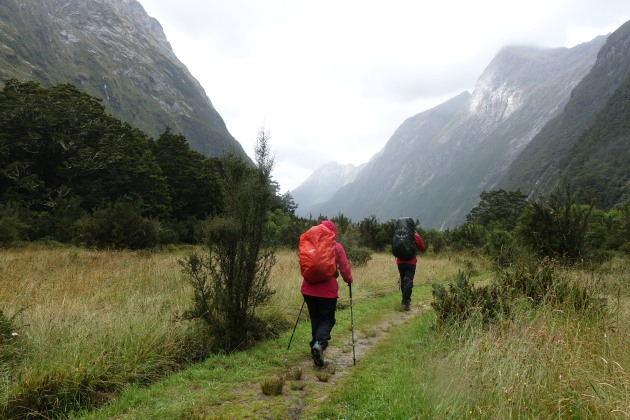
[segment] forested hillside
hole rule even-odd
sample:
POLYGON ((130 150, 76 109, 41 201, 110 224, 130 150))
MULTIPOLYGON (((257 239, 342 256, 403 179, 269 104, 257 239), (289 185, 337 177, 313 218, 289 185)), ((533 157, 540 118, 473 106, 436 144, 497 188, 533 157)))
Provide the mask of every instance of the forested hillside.
POLYGON ((35 81, 46 87, 70 83, 87 93, 101 99, 106 112, 119 119, 141 129, 150 136, 156 137, 168 127, 175 133, 182 133, 193 149, 207 156, 221 156, 228 152, 234 152, 249 160, 242 147, 232 136, 201 85, 175 55, 158 21, 148 16, 140 3, 134 0, 73 1, 3 0, 0 4, 0 86, 8 80, 14 78, 20 81, 35 81))
POLYGON ((611 185, 606 187, 607 192, 597 200, 602 204, 612 205, 619 201, 624 192, 617 189, 613 194, 610 188, 613 184, 619 186, 627 182, 627 172, 611 169, 617 160, 605 160, 614 156, 626 156, 630 147, 627 128, 625 124, 627 112, 624 107, 628 99, 623 97, 625 89, 622 85, 630 74, 630 21, 609 36, 606 43, 599 52, 595 65, 574 90, 569 101, 561 114, 547 124, 515 160, 505 177, 497 184, 501 188, 512 189, 519 188, 531 197, 540 194, 548 195, 564 182, 580 182, 582 191, 592 190, 604 180, 611 185), (584 167, 585 156, 591 154, 591 163, 584 167), (614 149, 600 150, 594 145, 605 145, 614 149), (579 181, 571 178, 579 173, 579 181))
POLYGON ((594 122, 580 137, 575 145, 560 163, 560 173, 559 178, 571 183, 576 192, 578 199, 582 202, 592 202, 602 208, 611 208, 617 205, 630 203, 630 77, 627 77, 621 84, 597 116, 594 122))
POLYGON ((141 131, 106 114, 99 100, 80 91, 72 85, 59 85, 46 89, 33 82, 22 83, 11 79, 0 93, 0 239, 0 243, 47 238, 80 244, 138 248, 154 245, 162 242, 193 241, 197 223, 220 211, 222 201, 219 183, 220 159, 206 157, 191 149, 183 136, 165 130, 155 142, 141 131))

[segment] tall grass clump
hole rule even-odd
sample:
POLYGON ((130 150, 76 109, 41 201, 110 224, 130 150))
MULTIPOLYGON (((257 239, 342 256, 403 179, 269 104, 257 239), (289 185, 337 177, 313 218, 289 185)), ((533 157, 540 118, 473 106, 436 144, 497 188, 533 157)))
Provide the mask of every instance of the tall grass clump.
POLYGON ((16 319, 17 317, 23 309, 10 316, 6 315, 2 309, 0 309, 0 367, 4 368, 5 366, 13 364, 19 360, 20 354, 20 340, 18 331, 20 328, 16 323, 16 319))
POLYGON ((629 284, 620 284, 627 271, 627 261, 587 271, 577 267, 565 269, 545 261, 539 266, 502 274, 495 286, 510 290, 510 316, 481 327, 474 317, 435 331, 449 350, 446 356, 433 360, 436 382, 435 391, 440 397, 437 417, 453 415, 463 418, 626 418, 630 412, 629 375, 630 316, 626 308, 630 301, 629 284))
POLYGON ((433 301, 431 305, 436 312, 436 324, 440 327, 453 324, 459 325, 475 317, 485 325, 497 319, 509 317, 511 308, 509 297, 505 290, 494 285, 479 287, 475 287, 469 283, 470 275, 460 271, 455 281, 446 286, 439 284, 432 284, 433 301))
POLYGON ((30 416, 55 417, 76 408, 99 404, 113 397, 122 389, 132 383, 147 384, 203 356, 204 346, 203 337, 194 326, 174 322, 174 312, 183 310, 186 295, 176 261, 177 254, 118 251, 93 251, 68 247, 45 248, 27 247, 18 249, 4 249, 0 257, 0 300, 4 307, 4 321, 9 320, 17 330, 11 327, 6 329, 19 334, 8 347, 2 344, 3 351, 9 351, 14 362, 0 370, 0 418, 18 418, 30 416))

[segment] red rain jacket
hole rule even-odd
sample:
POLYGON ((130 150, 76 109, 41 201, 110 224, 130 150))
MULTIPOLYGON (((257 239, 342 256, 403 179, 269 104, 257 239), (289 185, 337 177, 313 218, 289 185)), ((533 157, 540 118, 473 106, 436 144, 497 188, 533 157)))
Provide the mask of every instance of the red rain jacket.
MULTIPOLYGON (((305 280, 302 281, 301 292, 303 295, 327 298, 338 298, 338 284, 337 279, 332 275, 328 280, 317 283, 310 283, 305 280)), ((337 268, 345 282, 349 284, 353 282, 351 270, 344 248, 340 243, 336 242, 335 244, 336 260, 337 268)), ((319 223, 322 224, 332 231, 336 236, 336 228, 333 222, 329 220, 324 220, 319 223)))

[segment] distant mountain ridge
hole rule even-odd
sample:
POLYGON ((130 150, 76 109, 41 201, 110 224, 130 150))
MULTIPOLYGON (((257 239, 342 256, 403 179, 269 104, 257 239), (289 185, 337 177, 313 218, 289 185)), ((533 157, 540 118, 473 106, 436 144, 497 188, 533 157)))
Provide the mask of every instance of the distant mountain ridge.
POLYGON ((329 162, 317 170, 307 179, 298 186, 291 194, 295 202, 301 203, 296 212, 297 216, 306 217, 315 216, 302 209, 309 209, 318 204, 326 201, 331 198, 335 192, 348 183, 353 181, 365 165, 361 165, 357 167, 351 164, 342 165, 336 162, 329 162))
POLYGON ((344 186, 327 202, 313 206, 312 213, 332 216, 341 213, 357 221, 374 214, 380 221, 407 215, 416 218, 427 228, 441 228, 454 227, 464 222, 466 214, 477 202, 481 192, 495 187, 517 157, 552 118, 562 112, 570 97, 572 91, 590 70, 606 40, 605 35, 572 48, 541 49, 530 47, 507 47, 498 53, 479 78, 471 95, 465 92, 439 106, 407 119, 395 132, 380 153, 370 161, 353 182, 344 186))
POLYGON ((228 131, 223 120, 198 82, 173 52, 158 21, 148 16, 141 4, 135 0, 3 0, 0 4, 0 84, 13 77, 21 81, 32 80, 45 86, 72 83, 87 93, 102 99, 107 112, 154 137, 169 127, 174 131, 184 134, 192 148, 208 156, 220 156, 230 150, 246 158, 244 150, 228 131))

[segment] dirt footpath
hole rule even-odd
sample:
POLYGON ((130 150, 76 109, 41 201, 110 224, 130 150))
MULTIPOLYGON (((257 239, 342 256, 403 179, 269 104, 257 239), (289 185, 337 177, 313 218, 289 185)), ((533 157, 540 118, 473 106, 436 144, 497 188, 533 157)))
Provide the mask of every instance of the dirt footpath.
MULTIPOLYGON (((286 379, 281 396, 268 396, 263 394, 260 383, 250 383, 244 384, 242 389, 235 390, 236 401, 232 400, 229 404, 261 405, 261 407, 252 418, 277 418, 272 412, 281 411, 288 414, 290 419, 301 419, 307 404, 320 403, 328 399, 333 389, 339 381, 352 372, 354 362, 353 357, 352 341, 349 333, 346 341, 339 342, 340 333, 337 329, 335 344, 328 347, 324 354, 325 364, 322 368, 315 367, 307 348, 303 350, 305 357, 301 363, 295 366, 288 366, 286 370, 286 379), (278 404, 285 404, 284 410, 278 410, 278 404), (265 407, 274 406, 273 410, 265 407)), ((355 336, 354 357, 358 365, 362 358, 375 346, 383 340, 387 338, 393 329, 422 312, 429 309, 429 303, 419 303, 420 307, 413 307, 407 312, 392 311, 380 324, 367 327, 359 327, 355 324, 355 336)), ((222 418, 220 407, 215 407, 212 411, 222 418)))

